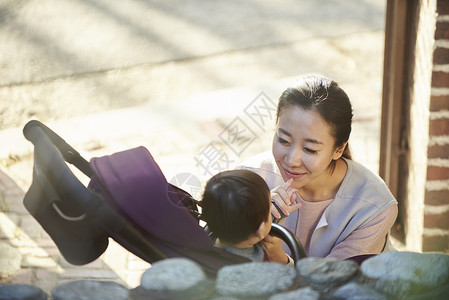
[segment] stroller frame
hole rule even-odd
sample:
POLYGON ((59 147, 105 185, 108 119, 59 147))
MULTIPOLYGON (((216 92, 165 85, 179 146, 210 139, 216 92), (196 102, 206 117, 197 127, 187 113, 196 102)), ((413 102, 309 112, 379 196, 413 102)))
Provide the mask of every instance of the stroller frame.
MULTIPOLYGON (((108 238, 111 237, 123 246, 147 262, 152 263, 170 257, 155 245, 155 240, 150 241, 136 224, 130 224, 130 220, 120 214, 117 210, 106 203, 104 197, 93 190, 84 186, 66 164, 70 163, 91 179, 96 176, 91 166, 79 153, 57 134, 36 119, 27 123, 23 130, 24 135, 34 146, 34 157, 33 180, 30 188, 27 192, 23 201, 26 208, 41 225, 54 241, 65 259, 70 263, 77 265, 86 264, 98 258, 106 249, 108 245, 108 238)), ((287 229, 274 223, 270 234, 280 237, 288 246, 295 262, 306 256, 303 248, 296 236, 287 229)), ((235 255, 224 253, 219 248, 217 256, 220 261, 217 266, 201 265, 208 275, 213 277, 222 265, 247 262, 247 259, 235 255)), ((168 187, 180 196, 185 207, 190 213, 192 217, 199 221, 197 203, 188 193, 168 183, 168 187)))

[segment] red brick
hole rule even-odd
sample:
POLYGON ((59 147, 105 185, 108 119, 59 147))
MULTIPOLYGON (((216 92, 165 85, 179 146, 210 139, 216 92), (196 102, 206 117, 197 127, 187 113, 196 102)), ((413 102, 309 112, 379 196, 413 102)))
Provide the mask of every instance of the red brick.
POLYGON ((444 95, 440 96, 431 96, 430 105, 430 111, 434 112, 446 109, 449 109, 449 95, 444 95))
POLYGON ((427 228, 449 229, 449 210, 445 212, 440 214, 425 214, 424 217, 424 227, 427 228))
POLYGON ((425 204, 434 205, 440 205, 449 204, 449 190, 442 190, 438 191, 426 191, 425 194, 425 204))
POLYGON ((436 71, 432 73, 432 87, 449 87, 449 73, 440 71, 436 71))
POLYGON ((449 39, 449 22, 437 22, 437 24, 435 34, 435 40, 448 39, 449 39))
POLYGON ((429 123, 429 134, 430 136, 434 136, 449 135, 449 119, 434 119, 436 120, 431 120, 429 123))
POLYGON ((447 145, 435 145, 428 147, 428 158, 442 158, 446 159, 448 158, 449 150, 449 144, 445 144, 447 145))
POLYGON ((449 64, 449 49, 447 48, 443 48, 439 47, 435 49, 433 56, 433 63, 436 64, 449 64))
POLYGON ((438 0, 437 3, 437 13, 440 15, 449 15, 449 1, 445 0, 438 0))
POLYGON ((441 251, 443 252, 449 249, 449 236, 439 235, 441 236, 430 236, 424 235, 423 237, 422 246, 422 250, 425 251, 441 251))
POLYGON ((449 179, 449 168, 447 167, 429 166, 427 169, 427 180, 445 180, 449 179))

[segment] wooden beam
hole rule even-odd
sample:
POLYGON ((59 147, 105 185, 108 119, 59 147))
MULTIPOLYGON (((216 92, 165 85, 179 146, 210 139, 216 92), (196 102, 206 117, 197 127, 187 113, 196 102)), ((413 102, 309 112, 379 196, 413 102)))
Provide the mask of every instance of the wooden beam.
POLYGON ((401 153, 401 129, 403 122, 403 100, 405 96, 406 68, 405 61, 406 57, 407 29, 407 0, 387 0, 384 60, 381 125, 380 151, 379 166, 379 173, 389 187, 393 195, 397 198, 399 190, 399 157, 401 153))

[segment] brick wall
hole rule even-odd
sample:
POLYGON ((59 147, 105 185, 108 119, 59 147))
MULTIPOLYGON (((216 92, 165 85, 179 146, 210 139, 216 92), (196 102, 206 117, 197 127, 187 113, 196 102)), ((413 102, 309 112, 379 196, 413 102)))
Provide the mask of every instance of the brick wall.
POLYGON ((426 186, 424 205, 424 227, 422 243, 422 251, 449 251, 449 1, 445 0, 437 0, 437 18, 435 34, 435 44, 433 56, 433 66, 431 86, 432 86, 429 110, 429 135, 426 186))

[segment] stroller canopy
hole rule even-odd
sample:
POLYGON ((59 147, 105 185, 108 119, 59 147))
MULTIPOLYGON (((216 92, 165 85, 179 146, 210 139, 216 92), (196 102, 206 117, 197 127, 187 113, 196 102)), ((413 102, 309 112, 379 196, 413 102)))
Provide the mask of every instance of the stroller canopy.
POLYGON ((169 185, 159 167, 147 149, 143 146, 106 156, 91 159, 90 164, 95 175, 91 178, 90 188, 100 192, 106 202, 122 215, 127 216, 134 224, 148 232, 154 237, 169 242, 176 246, 200 248, 208 247, 211 243, 208 234, 199 226, 197 221, 183 204, 180 198, 190 196, 175 189, 169 185))
MULTIPOLYGON (((200 263, 217 269, 223 265, 246 262, 246 258, 234 255, 214 246, 209 236, 190 212, 186 205, 192 199, 188 193, 169 184, 159 167, 148 150, 143 147, 139 147, 105 156, 91 159, 90 164, 94 174, 88 187, 101 195, 105 202, 141 232, 143 236, 169 257, 188 257, 200 263)), ((121 241, 120 237, 112 236, 125 247, 135 253, 140 251, 121 241)))

